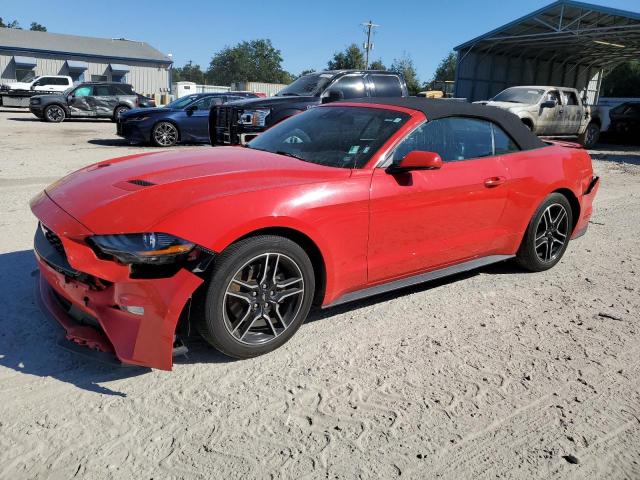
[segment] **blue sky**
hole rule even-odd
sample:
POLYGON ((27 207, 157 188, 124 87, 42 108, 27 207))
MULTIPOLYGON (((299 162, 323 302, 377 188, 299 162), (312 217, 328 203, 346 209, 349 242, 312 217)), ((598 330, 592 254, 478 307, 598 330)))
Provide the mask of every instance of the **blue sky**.
MULTIPOLYGON (((296 75, 305 68, 323 69, 333 53, 353 42, 364 43, 363 22, 370 19, 381 25, 374 38, 373 59, 381 58, 387 66, 405 51, 413 59, 421 80, 428 80, 439 62, 454 46, 550 3, 550 0, 406 0, 401 2, 390 0, 353 0, 310 2, 301 0, 221 2, 199 0, 177 1, 137 0, 80 1, 70 0, 24 0, 19 2, 1 2, 0 15, 5 20, 18 20, 23 27, 28 27, 31 21, 37 21, 53 32, 110 38, 121 37, 146 41, 165 53, 172 53, 177 67, 190 60, 206 68, 213 54, 225 46, 245 40, 268 37, 282 52, 284 68, 296 75)), ((593 0, 597 4, 633 11, 640 11, 640 0, 593 0)))

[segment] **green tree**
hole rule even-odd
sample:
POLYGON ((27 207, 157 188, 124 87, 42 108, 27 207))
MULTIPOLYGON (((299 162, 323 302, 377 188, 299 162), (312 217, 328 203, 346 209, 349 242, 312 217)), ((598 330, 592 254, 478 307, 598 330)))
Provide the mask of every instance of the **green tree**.
POLYGON ((233 47, 227 46, 212 57, 206 76, 210 83, 220 85, 229 85, 234 82, 245 81, 250 81, 274 83, 290 83, 294 77, 282 68, 282 60, 281 51, 275 48, 269 39, 260 39, 249 41, 244 41, 233 47))
POLYGON ((205 84, 205 71, 204 73, 199 65, 195 65, 190 61, 182 67, 174 68, 172 75, 172 82, 187 81, 194 82, 197 84, 205 84))
POLYGON ((420 82, 411 57, 404 51, 402 57, 393 60, 390 70, 401 74, 404 78, 410 95, 416 95, 420 90, 420 82))
POLYGON ((47 32, 47 28, 44 26, 36 22, 32 22, 30 26, 30 30, 33 31, 47 32))
POLYGON ((619 65, 604 76, 601 91, 601 96, 614 97, 636 97, 640 91, 640 61, 634 60, 619 65))
POLYGON ((10 22, 6 23, 3 20, 1 16, 0 19, 0 27, 7 28, 21 29, 21 28, 17 20, 14 20, 10 22))
POLYGON ((369 65, 369 69, 374 70, 387 70, 386 66, 384 64, 381 59, 379 59, 374 61, 369 65))
POLYGON ((457 62, 457 55, 455 51, 451 51, 445 58, 441 60, 435 71, 431 82, 436 81, 447 81, 445 80, 454 81, 455 77, 457 62))
POLYGON ((365 59, 364 54, 360 48, 354 43, 347 47, 343 52, 336 52, 331 60, 330 59, 327 65, 329 70, 350 69, 361 69, 365 68, 365 59))

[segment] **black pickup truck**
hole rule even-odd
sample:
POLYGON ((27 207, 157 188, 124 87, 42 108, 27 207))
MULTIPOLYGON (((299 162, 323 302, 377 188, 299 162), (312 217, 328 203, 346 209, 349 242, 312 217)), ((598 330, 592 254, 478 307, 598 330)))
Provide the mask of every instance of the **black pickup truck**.
POLYGON ((211 108, 209 120, 209 132, 212 146, 245 144, 276 123, 319 104, 340 100, 365 97, 407 97, 407 88, 403 77, 395 72, 371 70, 362 71, 356 70, 335 70, 308 74, 297 79, 273 97, 245 100, 211 108))

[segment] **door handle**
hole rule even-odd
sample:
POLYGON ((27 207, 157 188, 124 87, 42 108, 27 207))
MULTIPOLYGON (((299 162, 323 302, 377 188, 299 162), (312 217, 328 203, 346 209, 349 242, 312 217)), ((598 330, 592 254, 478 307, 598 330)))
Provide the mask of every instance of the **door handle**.
POLYGON ((489 188, 493 188, 503 184, 506 182, 506 177, 500 176, 495 176, 497 177, 492 177, 485 179, 484 183, 485 187, 489 188))

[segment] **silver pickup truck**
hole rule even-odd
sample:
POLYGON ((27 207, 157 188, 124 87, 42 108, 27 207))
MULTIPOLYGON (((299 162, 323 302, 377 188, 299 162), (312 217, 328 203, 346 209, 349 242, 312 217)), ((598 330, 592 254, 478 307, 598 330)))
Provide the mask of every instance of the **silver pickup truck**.
POLYGON ((489 101, 476 102, 508 110, 518 116, 526 126, 539 136, 567 137, 577 137, 578 141, 586 148, 591 148, 598 140, 600 132, 600 124, 599 119, 593 116, 590 107, 585 103, 576 89, 564 87, 544 86, 519 86, 508 88, 499 93, 489 101))

